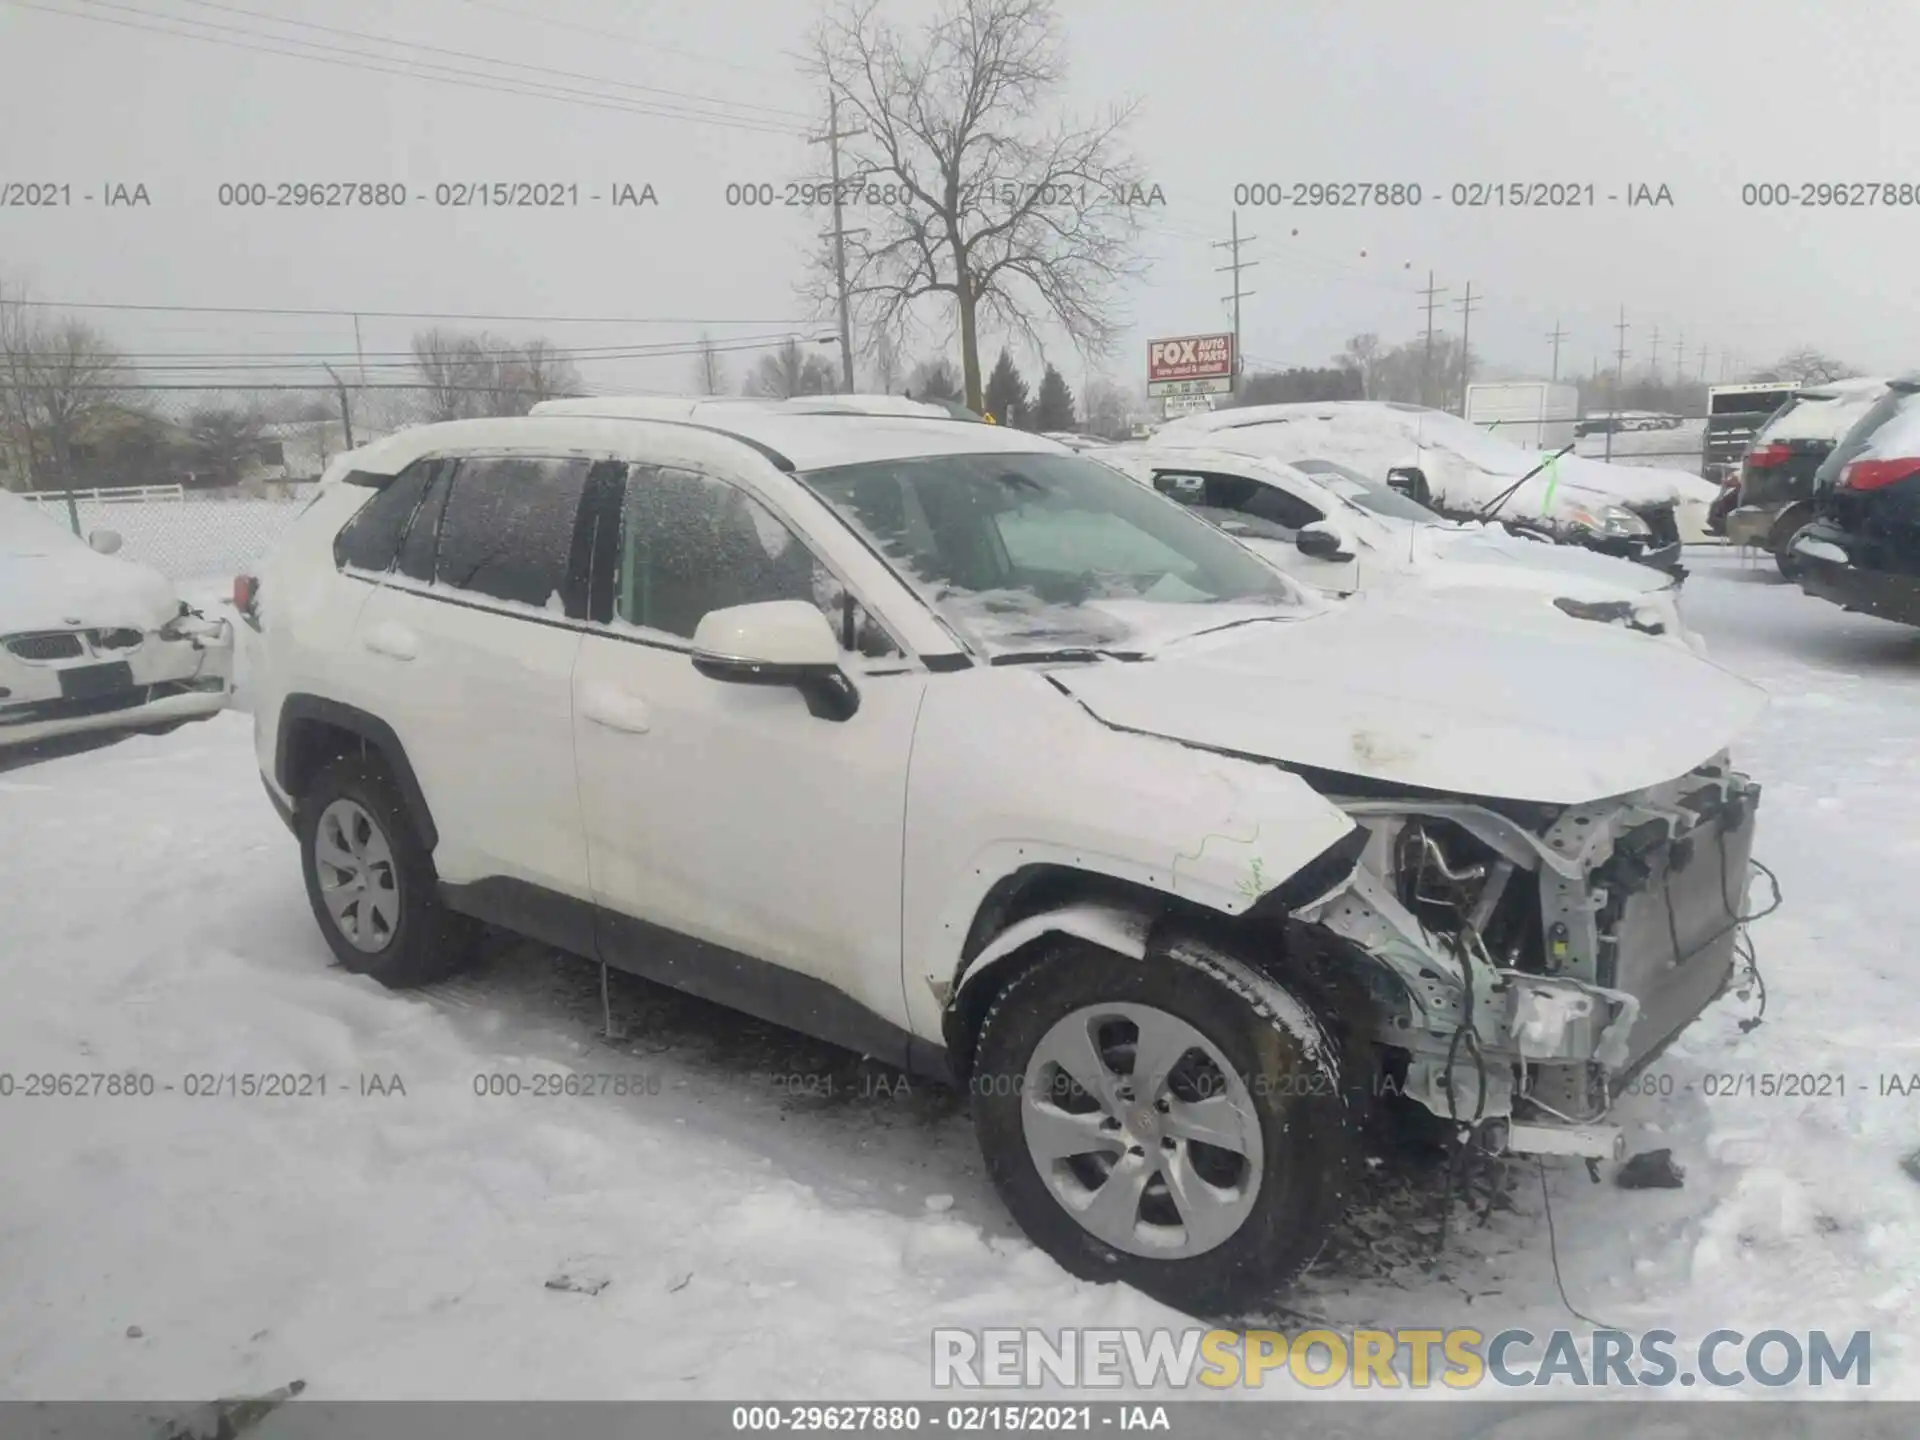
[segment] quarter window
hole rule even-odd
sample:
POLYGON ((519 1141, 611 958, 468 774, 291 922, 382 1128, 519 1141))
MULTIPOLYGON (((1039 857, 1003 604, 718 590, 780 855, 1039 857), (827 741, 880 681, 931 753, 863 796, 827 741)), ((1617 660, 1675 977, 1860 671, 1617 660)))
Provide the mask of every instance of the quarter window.
POLYGON ((357 511, 335 538, 334 555, 337 566, 384 573, 393 563, 397 548, 423 492, 433 461, 418 461, 394 477, 357 511))
POLYGON ((563 615, 583 607, 576 602, 585 592, 588 546, 576 542, 582 497, 592 462, 584 458, 493 456, 460 460, 444 503, 434 563, 434 583, 563 615))

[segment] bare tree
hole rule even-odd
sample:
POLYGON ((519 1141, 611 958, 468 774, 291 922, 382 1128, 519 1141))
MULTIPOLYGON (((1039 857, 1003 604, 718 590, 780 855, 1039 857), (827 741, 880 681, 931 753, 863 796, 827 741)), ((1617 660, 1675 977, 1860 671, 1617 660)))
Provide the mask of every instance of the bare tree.
POLYGON ((435 421, 526 414, 536 402, 579 391, 581 380, 572 362, 543 339, 518 344, 486 333, 475 335, 435 327, 414 335, 412 346, 415 367, 425 385, 428 417, 435 421))
MULTIPOLYGON (((70 491, 75 485, 75 449, 89 427, 116 410, 127 409, 126 369, 123 358, 100 331, 72 318, 40 318, 25 305, 25 294, 0 295, 0 385, 10 439, 21 453, 30 488, 39 488, 43 477, 70 491)), ((69 495, 69 519, 78 533, 78 517, 69 495)))
POLYGON ((1756 381, 1776 381, 1803 385, 1818 384, 1859 375, 1858 369, 1808 346, 1800 346, 1790 351, 1764 370, 1750 377, 1756 381))
POLYGON ((520 345, 518 356, 508 358, 508 366, 511 377, 526 400, 527 408, 542 401, 577 394, 583 386, 576 366, 544 339, 536 339, 520 345))
POLYGON ((1086 432, 1097 437, 1113 440, 1125 440, 1130 434, 1134 407, 1131 399, 1125 390, 1102 376, 1088 380, 1084 390, 1085 426, 1086 432))
POLYGON ((880 394, 892 394, 902 379, 902 363, 894 336, 884 330, 877 331, 870 347, 872 355, 872 376, 875 389, 880 394))
POLYGON ((797 339, 789 339, 777 350, 761 357, 746 381, 745 394, 773 398, 832 393, 836 390, 834 366, 820 355, 805 353, 797 339))
POLYGON ((708 396, 726 394, 727 384, 724 365, 711 337, 703 332, 700 339, 694 366, 694 386, 696 393, 708 396))
MULTIPOLYGON (((966 404, 982 406, 981 321, 1041 349, 1040 325, 1057 323, 1083 354, 1107 353, 1125 326, 1118 305, 1121 283, 1141 273, 1134 252, 1139 233, 1140 171, 1119 140, 1136 106, 1125 103, 1090 125, 1046 117, 1049 103, 1064 83, 1066 65, 1052 0, 946 0, 922 34, 910 39, 878 16, 879 0, 840 0, 815 33, 809 69, 828 83, 847 127, 861 133, 847 145, 854 179, 902 194, 864 214, 865 230, 848 236, 847 256, 849 296, 864 325, 904 338, 914 324, 917 303, 930 297, 945 304, 957 322, 966 404)), ((814 272, 814 299, 824 304, 832 281, 824 267, 814 272)))
POLYGON ((1385 378, 1389 352, 1383 346, 1378 333, 1366 332, 1350 337, 1333 361, 1334 367, 1356 371, 1361 376, 1362 399, 1382 399, 1381 391, 1385 378))

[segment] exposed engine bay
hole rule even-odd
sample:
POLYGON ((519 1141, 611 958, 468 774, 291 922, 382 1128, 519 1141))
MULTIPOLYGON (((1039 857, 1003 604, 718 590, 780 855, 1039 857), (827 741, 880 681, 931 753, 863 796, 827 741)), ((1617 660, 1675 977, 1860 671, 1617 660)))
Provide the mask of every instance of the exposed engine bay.
POLYGON ((1395 1089, 1451 1122, 1499 1125, 1507 1149, 1610 1156, 1618 1150, 1619 1131, 1605 1123, 1613 1095, 1728 987, 1736 973, 1737 943, 1745 920, 1758 785, 1729 767, 1725 752, 1674 781, 1624 796, 1566 807, 1461 800, 1334 798, 1369 834, 1349 885, 1295 913, 1297 919, 1344 939, 1374 1001, 1376 1040, 1400 1074, 1395 1089))

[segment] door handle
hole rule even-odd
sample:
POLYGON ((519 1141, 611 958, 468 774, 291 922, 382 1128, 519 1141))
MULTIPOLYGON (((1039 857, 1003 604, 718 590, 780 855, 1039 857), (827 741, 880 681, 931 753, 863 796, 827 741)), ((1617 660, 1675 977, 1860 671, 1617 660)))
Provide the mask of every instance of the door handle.
POLYGON ((390 621, 373 624, 362 634, 362 643, 367 650, 401 661, 411 661, 418 654, 418 638, 408 627, 390 621))
POLYGON ((646 733, 650 728, 650 710, 642 700, 623 691, 600 685, 591 685, 586 688, 582 696, 581 711, 587 719, 606 728, 627 733, 646 733))

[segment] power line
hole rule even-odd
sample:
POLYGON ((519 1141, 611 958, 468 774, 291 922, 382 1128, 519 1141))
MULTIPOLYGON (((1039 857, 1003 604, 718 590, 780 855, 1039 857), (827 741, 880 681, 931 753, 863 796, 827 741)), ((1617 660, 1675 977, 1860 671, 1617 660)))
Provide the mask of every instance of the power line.
MULTIPOLYGON (((175 16, 156 17, 209 29, 221 29, 278 43, 263 45, 102 15, 68 10, 30 0, 4 0, 17 7, 84 21, 220 45, 256 53, 277 55, 369 73, 384 74, 481 91, 553 100, 590 108, 663 118, 693 120, 711 125, 768 134, 794 135, 798 130, 745 116, 734 118, 664 107, 621 102, 616 98, 481 73, 381 56, 395 64, 367 64, 365 53, 287 37, 263 36, 258 32, 175 16), (361 63, 278 47, 292 45, 357 57, 361 63), (447 74, 427 73, 437 69, 447 74)), ((79 0, 85 4, 102 5, 106 0, 79 0)), ((148 12, 132 11, 147 17, 148 12)))
POLYGON ((8 299, 5 304, 37 308, 109 311, 303 316, 348 319, 355 315, 380 319, 427 319, 484 321, 538 324, 597 324, 738 325, 742 324, 807 325, 814 322, 794 317, 764 317, 749 319, 726 319, 691 317, 640 317, 520 315, 467 312, 421 312, 348 308, 174 305, 145 303, 85 302, 52 300, 8 299))
POLYGON ((479 8, 534 21, 544 26, 566 30, 595 37, 618 40, 634 48, 676 56, 748 74, 785 77, 785 73, 763 66, 728 60, 691 50, 665 45, 650 38, 642 40, 632 34, 607 30, 534 13, 497 3, 493 0, 461 0, 479 8))
MULTIPOLYGON (((288 18, 209 0, 177 0, 199 8, 401 49, 447 56, 512 70, 523 70, 663 96, 677 102, 684 101, 742 111, 758 111, 781 119, 804 122, 809 118, 805 112, 741 101, 736 101, 519 61, 500 60, 494 57, 413 41, 399 40, 369 32, 288 18)), ((146 12, 137 6, 111 4, 106 0, 79 0, 83 3, 211 26, 214 22, 196 21, 184 16, 176 17, 161 11, 146 12)), ((262 33, 261 38, 277 40, 283 38, 262 33)), ((249 33, 244 27, 231 27, 249 33)))

